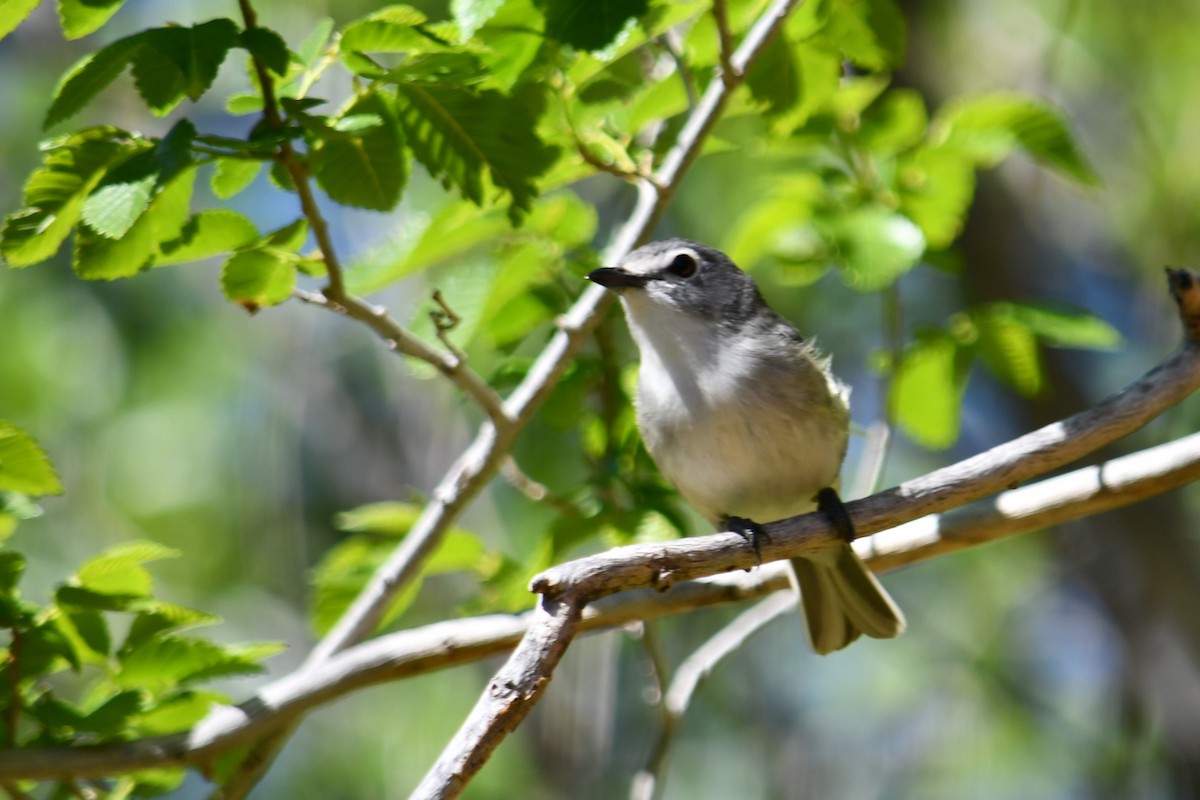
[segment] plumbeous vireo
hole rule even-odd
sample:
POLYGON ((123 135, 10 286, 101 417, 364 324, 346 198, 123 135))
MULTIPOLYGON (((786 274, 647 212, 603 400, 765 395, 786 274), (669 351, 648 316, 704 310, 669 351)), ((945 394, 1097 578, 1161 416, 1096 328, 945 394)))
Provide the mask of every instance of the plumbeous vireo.
MULTIPOLYGON (((617 293, 641 356, 636 399, 637 419, 645 444, 662 473, 701 514, 722 529, 736 530, 754 542, 759 524, 811 511, 819 504, 833 513, 842 510, 835 491, 849 433, 848 388, 833 375, 828 362, 784 319, 767 306, 753 280, 721 252, 688 240, 674 239, 648 244, 630 253, 618 266, 593 270, 587 278, 617 293)), ((904 616, 847 542, 792 561, 812 648, 822 654, 844 648, 862 634, 879 638, 893 637, 904 631, 904 616)), ((854 536, 847 516, 841 511, 848 539, 854 536)))

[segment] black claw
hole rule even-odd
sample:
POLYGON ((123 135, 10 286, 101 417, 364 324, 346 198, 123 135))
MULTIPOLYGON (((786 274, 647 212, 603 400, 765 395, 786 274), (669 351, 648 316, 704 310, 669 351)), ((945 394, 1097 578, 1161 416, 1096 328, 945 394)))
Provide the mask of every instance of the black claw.
POLYGON ((853 542, 857 537, 853 523, 841 499, 836 490, 829 486, 820 490, 815 498, 819 510, 828 516, 840 536, 848 543, 853 542))
POLYGON ((738 533, 750 544, 754 551, 759 565, 762 565, 761 550, 762 541, 769 541, 770 538, 763 526, 756 522, 747 518, 732 516, 726 516, 723 523, 727 530, 738 533))

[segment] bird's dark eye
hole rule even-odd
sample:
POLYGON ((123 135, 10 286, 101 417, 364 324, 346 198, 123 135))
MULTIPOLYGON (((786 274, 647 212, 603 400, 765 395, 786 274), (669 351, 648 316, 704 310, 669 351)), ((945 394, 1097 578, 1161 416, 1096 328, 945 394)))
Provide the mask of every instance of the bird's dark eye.
POLYGON ((688 278, 695 274, 697 267, 696 259, 691 255, 687 253, 678 253, 668 267, 669 272, 683 278, 688 278))

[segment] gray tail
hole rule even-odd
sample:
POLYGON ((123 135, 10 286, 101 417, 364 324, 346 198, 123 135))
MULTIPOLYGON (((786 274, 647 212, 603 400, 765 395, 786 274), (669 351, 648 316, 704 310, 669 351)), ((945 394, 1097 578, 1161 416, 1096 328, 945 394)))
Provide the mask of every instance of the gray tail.
POLYGON ((876 578, 847 543, 820 553, 815 559, 799 558, 791 560, 812 648, 819 654, 828 654, 848 646, 862 634, 875 638, 892 638, 903 632, 906 625, 903 614, 876 578))

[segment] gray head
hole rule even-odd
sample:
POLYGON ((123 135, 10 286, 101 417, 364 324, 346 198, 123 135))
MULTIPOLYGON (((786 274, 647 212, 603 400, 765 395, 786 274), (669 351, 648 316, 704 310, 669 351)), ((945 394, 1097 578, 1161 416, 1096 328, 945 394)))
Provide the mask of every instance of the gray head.
POLYGON ((740 327, 766 310, 766 306, 752 278, 736 266, 726 255, 715 249, 692 241, 677 238, 651 243, 633 251, 617 266, 593 270, 587 278, 621 295, 628 310, 634 314, 643 303, 662 311, 673 310, 715 325, 740 327))

